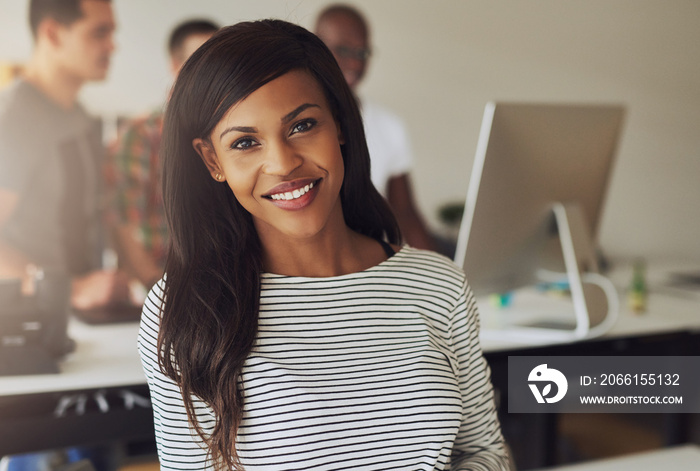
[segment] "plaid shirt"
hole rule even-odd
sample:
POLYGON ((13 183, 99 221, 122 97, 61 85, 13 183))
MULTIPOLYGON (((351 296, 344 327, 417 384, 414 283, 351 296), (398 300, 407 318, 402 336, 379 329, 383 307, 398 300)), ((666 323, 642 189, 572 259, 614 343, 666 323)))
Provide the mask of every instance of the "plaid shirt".
POLYGON ((138 228, 135 236, 163 267, 167 234, 161 191, 161 175, 159 153, 163 120, 163 112, 159 110, 146 116, 129 121, 120 130, 118 138, 110 146, 105 175, 109 189, 108 222, 113 225, 133 225, 138 228))

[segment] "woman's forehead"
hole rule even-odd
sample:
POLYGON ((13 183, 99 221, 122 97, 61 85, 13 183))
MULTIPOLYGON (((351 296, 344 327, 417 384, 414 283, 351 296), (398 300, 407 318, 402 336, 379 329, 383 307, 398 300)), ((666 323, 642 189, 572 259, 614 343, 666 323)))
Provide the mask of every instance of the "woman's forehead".
POLYGON ((293 70, 282 75, 263 85, 241 100, 235 103, 228 109, 219 125, 226 122, 241 120, 251 120, 276 117, 281 119, 299 106, 306 104, 315 105, 324 110, 331 111, 323 89, 314 76, 305 70, 293 70))

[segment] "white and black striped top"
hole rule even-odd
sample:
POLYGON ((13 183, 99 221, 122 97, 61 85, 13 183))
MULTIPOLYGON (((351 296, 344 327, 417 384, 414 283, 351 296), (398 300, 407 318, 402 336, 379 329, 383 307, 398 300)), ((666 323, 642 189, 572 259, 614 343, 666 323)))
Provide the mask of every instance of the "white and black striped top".
MULTIPOLYGON (((244 420, 238 432, 238 453, 246 470, 429 470, 437 469, 508 470, 508 459, 495 410, 489 371, 478 342, 478 319, 476 306, 462 271, 442 256, 404 246, 396 255, 365 271, 331 278, 306 278, 263 274, 258 339, 245 365, 241 381, 245 398, 244 420)), ((161 470, 212 469, 200 439, 189 426, 179 387, 158 370, 156 346, 163 286, 154 286, 144 306, 138 345, 150 387, 161 470)), ((198 421, 209 431, 215 422, 209 408, 198 400, 198 421)))

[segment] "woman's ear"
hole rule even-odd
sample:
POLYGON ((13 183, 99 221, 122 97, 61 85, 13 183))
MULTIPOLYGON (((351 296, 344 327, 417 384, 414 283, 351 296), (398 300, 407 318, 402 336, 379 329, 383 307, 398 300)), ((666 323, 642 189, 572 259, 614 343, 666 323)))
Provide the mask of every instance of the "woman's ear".
POLYGON ((215 151, 209 142, 201 138, 195 138, 192 142, 193 147, 204 163, 213 179, 219 182, 223 182, 226 178, 221 169, 219 163, 218 158, 215 151))

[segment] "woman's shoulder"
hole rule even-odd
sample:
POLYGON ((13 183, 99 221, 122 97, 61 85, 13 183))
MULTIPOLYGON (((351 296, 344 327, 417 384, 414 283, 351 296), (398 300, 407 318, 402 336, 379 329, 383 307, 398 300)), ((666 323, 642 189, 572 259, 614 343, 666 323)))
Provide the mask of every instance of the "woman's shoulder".
POLYGON ((448 269, 453 269, 459 271, 463 271, 451 259, 446 256, 431 250, 421 249, 413 247, 409 245, 404 245, 402 246, 391 246, 397 248, 396 253, 402 255, 405 260, 422 260, 428 263, 443 266, 448 269))
POLYGON ((160 328, 160 320, 162 307, 164 300, 164 280, 161 280, 152 287, 145 300, 143 305, 139 328, 138 343, 138 347, 144 366, 147 371, 152 371, 158 362, 157 350, 157 346, 160 328))
POLYGON ((463 284, 465 276, 463 270, 450 259, 443 255, 436 252, 412 247, 405 245, 398 250, 395 256, 389 259, 394 266, 424 274, 428 276, 434 276, 454 281, 459 284, 463 284))
POLYGON ((142 325, 146 322, 156 326, 160 324, 160 315, 165 299, 165 277, 164 277, 153 285, 144 302, 141 321, 142 321, 142 325))

